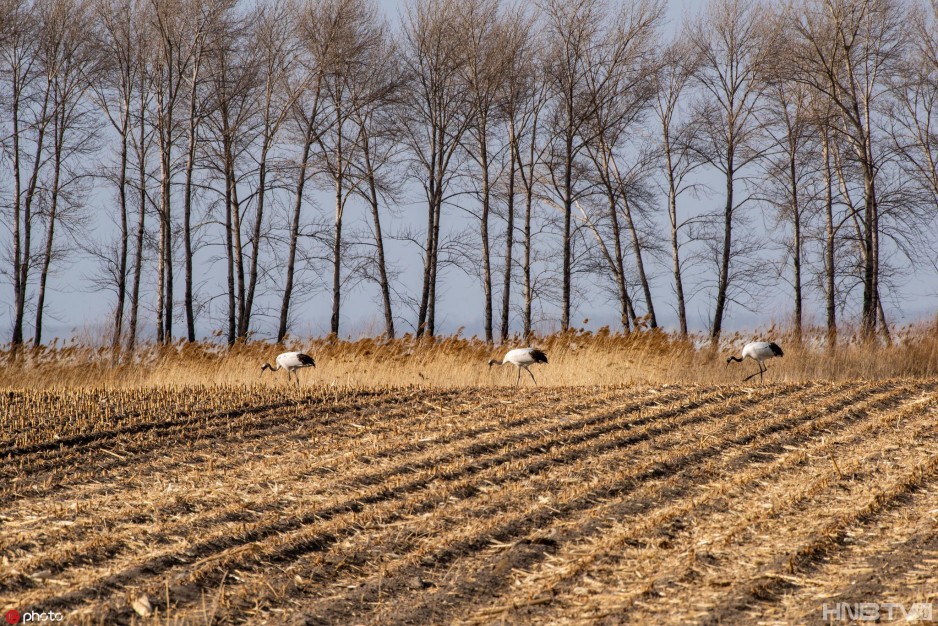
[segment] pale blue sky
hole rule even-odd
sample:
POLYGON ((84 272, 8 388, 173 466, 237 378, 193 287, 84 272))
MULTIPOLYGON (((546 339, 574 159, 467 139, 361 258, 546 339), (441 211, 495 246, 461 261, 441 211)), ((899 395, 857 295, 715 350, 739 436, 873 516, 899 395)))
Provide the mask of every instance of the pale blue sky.
MULTIPOLYGON (((98 340, 109 326, 114 297, 110 292, 91 292, 86 278, 93 266, 89 260, 82 259, 69 266, 60 267, 51 278, 44 335, 49 340, 56 336, 98 340)), ((477 280, 468 277, 461 271, 450 269, 443 275, 438 313, 438 332, 445 334, 464 328, 464 334, 476 334, 482 331, 481 288, 477 280)), ((909 267, 899 282, 899 290, 888 298, 889 315, 893 324, 932 319, 938 307, 938 282, 933 265, 923 263, 918 267, 909 267)), ((730 309, 724 326, 728 330, 761 328, 773 323, 785 324, 791 313, 791 289, 781 281, 776 288, 765 296, 753 312, 735 306, 730 309)), ((343 309, 342 335, 355 337, 364 334, 379 334, 383 324, 375 288, 370 287, 348 293, 343 309)), ((331 298, 327 285, 323 283, 321 292, 300 307, 293 333, 298 336, 316 336, 328 333, 331 298)), ((673 329, 676 323, 667 264, 657 263, 654 287, 659 323, 673 329)), ((418 297, 421 274, 420 258, 414 248, 390 243, 389 255, 399 257, 406 269, 398 287, 418 297)), ((595 329, 604 325, 617 326, 615 304, 597 299, 579 305, 573 319, 576 325, 588 317, 586 328, 595 329)), ((705 331, 709 320, 711 302, 702 296, 690 302, 688 310, 691 329, 705 331)), ((9 282, 0 283, 0 340, 9 341, 12 294, 9 282)), ((413 203, 401 207, 404 218, 422 229, 425 216, 417 194, 411 194, 408 199, 413 203)), ((720 183, 716 181, 713 192, 688 202, 700 211, 717 206, 722 200, 720 183)), ((219 302, 215 320, 201 319, 198 333, 204 337, 222 325, 224 310, 219 302)), ((272 310, 273 316, 260 319, 256 328, 260 337, 268 338, 275 333, 277 310, 272 310)), ((698 6, 689 0, 669 2, 669 18, 676 24, 686 8, 698 6)), ((821 310, 816 301, 807 302, 807 322, 821 323, 821 310)), ((153 312, 141 312, 144 336, 151 336, 153 331, 153 312)), ((414 316, 400 309, 406 320, 398 320, 398 332, 408 332, 414 316)), ((352 224, 368 219, 361 206, 350 209, 352 224)), ((97 236, 110 227, 107 220, 98 218, 92 232, 97 236)), ((557 328, 557 315, 541 323, 539 330, 545 331, 557 328)), ((219 264, 210 272, 202 268, 204 275, 217 277, 220 288, 223 268, 219 264)), ((266 304, 279 306, 279 293, 269 292, 266 304)), ((177 271, 177 300, 182 296, 181 263, 177 271)), ((764 218, 754 208, 755 225, 762 227, 764 218)), ((98 193, 93 202, 98 205, 107 200, 107 195, 98 193)), ((32 314, 27 316, 27 336, 32 336, 32 314)), ((396 3, 383 2, 387 12, 396 11, 396 3)), ((520 320, 514 317, 512 331, 520 331, 520 320)), ((181 319, 175 325, 177 335, 185 328, 181 319)), ((770 245, 775 233, 765 232, 766 243, 770 245)), ((328 199, 324 199, 322 208, 328 215, 328 199)), ((500 236, 502 226, 498 223, 494 232, 500 236)), ((854 312, 848 312, 846 318, 849 322, 854 312)))

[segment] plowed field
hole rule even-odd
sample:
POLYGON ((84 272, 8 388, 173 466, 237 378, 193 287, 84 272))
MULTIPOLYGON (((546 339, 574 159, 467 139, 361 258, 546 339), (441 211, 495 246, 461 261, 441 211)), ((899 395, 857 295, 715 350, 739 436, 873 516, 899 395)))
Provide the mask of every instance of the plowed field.
POLYGON ((725 623, 821 623, 823 604, 938 602, 938 381, 893 381, 743 386, 693 386, 355 391, 253 387, 113 391, 9 392, 0 397, 0 610, 57 612, 70 624, 152 624, 725 623))

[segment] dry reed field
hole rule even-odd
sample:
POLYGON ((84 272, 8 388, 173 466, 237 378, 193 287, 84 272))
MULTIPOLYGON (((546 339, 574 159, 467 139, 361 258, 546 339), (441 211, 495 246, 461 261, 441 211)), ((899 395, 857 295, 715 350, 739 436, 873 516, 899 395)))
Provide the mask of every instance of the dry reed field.
MULTIPOLYGON (((938 603, 938 379, 928 372, 901 372, 901 352, 883 349, 843 374, 826 368, 862 348, 846 344, 840 354, 795 347, 769 366, 765 385, 739 382, 755 365, 726 367, 720 357, 658 338, 644 340, 577 336, 545 339, 551 363, 535 370, 540 386, 512 387, 516 373, 484 366, 491 349, 471 341, 439 340, 437 349, 408 343, 316 346, 317 369, 302 371, 300 385, 287 384, 282 372, 258 380, 259 360, 273 348, 250 346, 227 358, 189 349, 189 357, 157 355, 131 364, 92 364, 88 356, 35 354, 0 373, 0 609, 60 613, 68 624, 168 624, 821 623, 824 603, 938 603), (384 367, 366 385, 354 370, 355 358, 384 367), (48 382, 34 374, 45 363, 58 379, 48 382), (632 363, 598 358, 631 354, 632 363), (592 375, 603 384, 576 384, 592 375), (456 364, 443 370, 446 355, 456 364)), ((936 354, 920 340, 922 355, 936 354)))

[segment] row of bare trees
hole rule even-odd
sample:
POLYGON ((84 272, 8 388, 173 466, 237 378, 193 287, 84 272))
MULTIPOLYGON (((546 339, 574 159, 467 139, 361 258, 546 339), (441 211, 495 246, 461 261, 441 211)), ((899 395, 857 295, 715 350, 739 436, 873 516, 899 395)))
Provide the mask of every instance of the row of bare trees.
POLYGON ((666 3, 653 0, 539 0, 410 0, 394 28, 372 0, 204 0, 0 0, 0 209, 3 213, 3 278, 9 285, 12 344, 31 341, 40 345, 49 280, 85 281, 84 287, 113 294, 112 345, 133 349, 144 333, 162 343, 211 327, 231 344, 267 327, 282 341, 310 297, 331 297, 330 331, 338 335, 349 290, 373 293, 387 337, 408 326, 418 335, 436 333, 445 277, 460 271, 478 281, 483 338, 504 341, 513 331, 529 336, 539 321, 556 318, 564 331, 584 301, 613 303, 623 331, 657 325, 662 303, 675 311, 680 333, 687 334, 690 303, 707 310, 710 337, 719 338, 729 308, 783 298, 800 334, 811 299, 822 302, 830 338, 853 310, 867 335, 888 334, 888 297, 901 287, 901 276, 938 246, 931 229, 938 205, 938 28, 935 7, 908 0, 713 0, 681 24, 666 23, 666 3), (420 281, 412 291, 405 284, 418 270, 420 281))

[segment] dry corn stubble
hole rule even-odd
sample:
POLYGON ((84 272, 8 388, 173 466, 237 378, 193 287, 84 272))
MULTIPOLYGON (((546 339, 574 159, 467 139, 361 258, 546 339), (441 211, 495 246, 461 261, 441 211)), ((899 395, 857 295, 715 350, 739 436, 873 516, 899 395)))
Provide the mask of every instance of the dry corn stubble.
MULTIPOLYGON (((786 357, 771 362, 764 386, 739 383, 755 364, 726 368, 723 350, 696 349, 658 332, 629 337, 575 332, 540 340, 551 361, 535 370, 540 386, 512 387, 515 373, 484 365, 497 351, 471 340, 323 342, 293 346, 316 354, 318 369, 302 371, 298 387, 273 374, 258 380, 260 363, 282 348, 256 344, 222 352, 210 346, 182 346, 141 356, 139 364, 113 363, 109 354, 70 348, 19 355, 1 370, 8 389, 0 398, 0 606, 63 612, 71 623, 209 624, 220 623, 499 621, 558 623, 588 620, 746 623, 781 614, 809 622, 820 612, 813 589, 845 598, 860 592, 893 594, 856 601, 920 600, 925 596, 893 585, 851 585, 825 559, 858 569, 891 553, 888 537, 905 537, 924 555, 938 553, 928 526, 930 500, 917 494, 935 489, 938 447, 934 344, 924 333, 911 345, 912 329, 894 345, 871 349, 845 340, 833 352, 785 341, 786 357), (701 601, 691 606, 681 599, 692 589, 701 601), (862 551, 844 538, 863 537, 862 551), (872 527, 888 525, 880 540, 872 527)), ((929 573, 896 564, 908 581, 929 573)))

